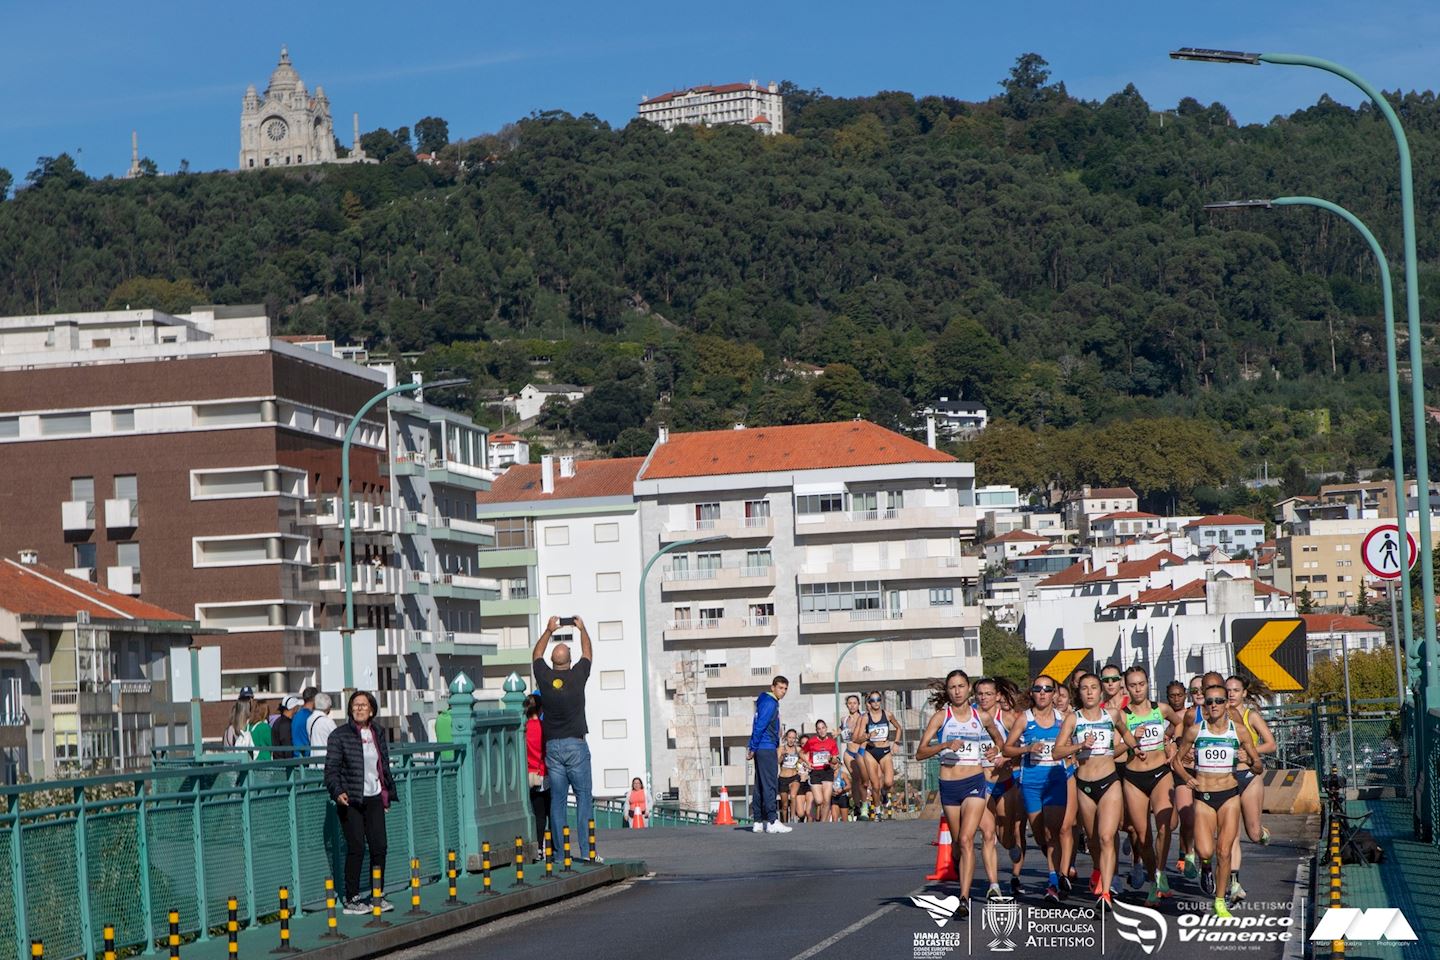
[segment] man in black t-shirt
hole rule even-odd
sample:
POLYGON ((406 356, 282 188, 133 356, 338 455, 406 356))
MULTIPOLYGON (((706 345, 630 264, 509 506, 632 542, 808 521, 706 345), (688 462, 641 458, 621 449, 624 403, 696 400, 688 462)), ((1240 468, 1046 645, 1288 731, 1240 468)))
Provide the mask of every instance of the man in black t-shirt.
POLYGON ((582 859, 589 860, 588 821, 593 813, 591 756, 585 738, 588 731, 585 715, 585 686, 591 672, 592 660, 591 640, 583 621, 578 616, 564 619, 552 616, 534 648, 532 670, 541 699, 542 721, 553 839, 558 848, 562 840, 562 826, 566 824, 569 793, 572 787, 576 795, 577 823, 572 832, 572 845, 578 841, 582 859), (551 651, 551 664, 546 663, 544 655, 553 633, 560 627, 573 625, 580 633, 581 657, 573 662, 570 647, 561 641, 551 651))

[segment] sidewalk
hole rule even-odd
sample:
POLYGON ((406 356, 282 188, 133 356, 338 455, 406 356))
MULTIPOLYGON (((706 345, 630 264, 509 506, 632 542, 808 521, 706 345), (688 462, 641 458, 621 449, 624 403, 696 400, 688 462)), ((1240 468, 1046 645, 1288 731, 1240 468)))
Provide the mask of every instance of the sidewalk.
MULTIPOLYGON (((644 862, 626 859, 597 866, 575 862, 573 872, 563 874, 558 863, 550 879, 545 879, 544 864, 525 864, 525 886, 516 886, 513 865, 492 870, 492 895, 484 898, 480 874, 461 875, 456 884, 461 905, 445 905, 448 894, 445 880, 420 886, 421 909, 429 915, 410 915, 410 889, 388 891, 388 896, 396 909, 381 915, 388 927, 368 929, 372 916, 348 916, 337 912, 338 931, 348 939, 335 940, 321 939, 328 927, 324 909, 292 920, 290 942, 297 952, 321 960, 354 960, 381 955, 509 914, 566 898, 599 887, 644 874, 644 862)), ((280 943, 278 921, 239 931, 238 958, 268 957, 280 943)), ((181 945, 180 956, 186 960, 220 960, 229 956, 226 934, 181 945)))
MULTIPOLYGON (((1435 955, 1430 951, 1440 940, 1440 847, 1415 840, 1412 831, 1411 800, 1385 798, 1349 801, 1346 811, 1353 816, 1371 813, 1366 825, 1385 852, 1385 861, 1379 865, 1349 864, 1342 867, 1342 906, 1360 908, 1393 907, 1402 911, 1424 947, 1348 941, 1343 956, 1360 960, 1393 960, 1402 955, 1435 955)), ((1317 944, 1316 956, 1330 955, 1329 944, 1317 944)))

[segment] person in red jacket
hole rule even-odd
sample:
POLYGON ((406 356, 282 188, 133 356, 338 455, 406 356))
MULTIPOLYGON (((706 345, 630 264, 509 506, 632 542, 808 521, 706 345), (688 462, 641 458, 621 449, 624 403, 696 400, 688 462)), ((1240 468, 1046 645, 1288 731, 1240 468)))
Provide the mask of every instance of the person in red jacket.
POLYGON ((803 750, 810 764, 811 770, 809 778, 810 789, 814 805, 812 816, 815 822, 827 822, 833 791, 834 772, 829 762, 840 754, 837 740, 829 731, 825 722, 816 720, 815 733, 807 742, 803 750))
POLYGON ((530 802, 536 826, 536 847, 535 862, 540 861, 544 856, 544 834, 549 822, 549 796, 546 785, 546 772, 541 717, 541 698, 538 691, 527 696, 523 702, 523 709, 526 720, 525 733, 526 737, 527 769, 530 802))

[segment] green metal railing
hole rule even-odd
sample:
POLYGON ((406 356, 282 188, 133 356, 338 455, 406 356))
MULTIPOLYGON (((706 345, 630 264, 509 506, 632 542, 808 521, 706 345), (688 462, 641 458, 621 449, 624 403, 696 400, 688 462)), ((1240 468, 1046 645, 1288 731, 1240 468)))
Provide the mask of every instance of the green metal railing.
MULTIPOLYGON (((713 825, 716 816, 711 812, 682 808, 662 801, 652 806, 647 825, 651 827, 667 827, 705 825, 713 825)), ((622 798, 595 798, 594 803, 594 816, 598 829, 619 829, 625 827, 627 802, 622 798)), ((732 799, 732 806, 736 823, 742 825, 751 823, 747 811, 742 811, 743 804, 738 804, 732 799)), ((572 820, 577 813, 573 803, 568 810, 572 820)))
POLYGON ((1265 707, 1260 710, 1277 742, 1276 753, 1265 758, 1267 766, 1279 768, 1309 768, 1317 770, 1323 778, 1333 769, 1345 778, 1347 786, 1353 788, 1390 788, 1400 792, 1409 789, 1409 781, 1403 755, 1403 719, 1393 699, 1365 699, 1352 701, 1349 711, 1343 701, 1331 699, 1323 701, 1265 707))

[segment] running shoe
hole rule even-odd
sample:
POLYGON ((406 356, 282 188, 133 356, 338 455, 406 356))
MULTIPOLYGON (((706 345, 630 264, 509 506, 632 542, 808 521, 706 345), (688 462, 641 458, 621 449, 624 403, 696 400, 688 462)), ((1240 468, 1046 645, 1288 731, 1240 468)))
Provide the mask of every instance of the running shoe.
POLYGON ((1132 851, 1131 844, 1128 833, 1123 835, 1121 846, 1121 856, 1130 856, 1132 851))
POLYGON ((1213 871, 1208 864, 1200 873, 1199 883, 1202 893, 1208 897, 1216 897, 1216 883, 1213 871))
POLYGON ((1215 916, 1221 918, 1231 918, 1232 916, 1224 899, 1220 898, 1216 898, 1213 902, 1213 908, 1215 916))
POLYGON ((1098 896, 1101 892, 1102 888, 1102 876, 1099 870, 1093 870, 1090 879, 1090 892, 1098 896))
POLYGON ((770 822, 766 828, 766 832, 774 834, 783 834, 792 832, 793 828, 777 821, 770 822))
POLYGON ((1044 895, 1044 899, 1049 902, 1056 903, 1060 903, 1060 895, 1055 886, 1047 886, 1044 895))
POLYGON ((1013 846, 1009 848, 1009 854, 1012 864, 1021 862, 1023 855, 1023 849, 1019 846, 1013 846))
POLYGON ((1153 906, 1159 903, 1160 897, 1160 893, 1156 886, 1148 883, 1142 888, 1145 895, 1145 902, 1147 906, 1153 906))
POLYGON ((370 902, 357 896, 349 899, 344 902, 343 913, 349 915, 364 915, 372 912, 372 907, 370 902))
POLYGON ((752 833, 766 833, 766 824, 762 821, 757 821, 752 824, 752 833))
POLYGON ((1239 879, 1232 876, 1230 887, 1228 895, 1228 899, 1233 902, 1241 902, 1245 900, 1247 896, 1246 892, 1238 880, 1239 879))
POLYGON ((1073 889, 1073 884, 1071 879, 1067 876, 1062 876, 1059 880, 1059 891, 1061 899, 1068 899, 1073 889))
POLYGON ((386 912, 393 911, 394 907, 392 903, 382 896, 377 902, 373 898, 371 902, 372 908, 378 902, 381 912, 386 912))
POLYGON ((1185 856, 1181 855, 1177 860, 1175 866, 1177 873, 1182 873, 1185 865, 1185 856))
POLYGON ((961 919, 966 919, 969 915, 968 897, 961 899, 960 903, 953 917, 961 919))
POLYGON ((1199 878, 1200 874, 1198 859, 1194 852, 1185 856, 1182 861, 1181 872, 1185 879, 1193 882, 1199 878))
POLYGON ((1156 878, 1156 888, 1158 896, 1165 898, 1173 897, 1173 893, 1168 882, 1167 874, 1163 871, 1158 871, 1156 878))
POLYGON ((1108 906, 1113 904, 1112 893, 1108 889, 1098 896, 1096 903, 1098 905, 1102 903, 1108 906))
POLYGON ((1022 886, 1020 878, 1012 875, 1010 882, 1010 888, 1011 896, 1019 896, 1022 891, 1022 886))
POLYGON ((1131 888, 1138 890, 1145 886, 1146 882, 1144 866, 1140 861, 1133 864, 1129 874, 1128 881, 1131 888))
POLYGON ((1004 896, 999 884, 991 884, 986 894, 986 901, 992 901, 1000 899, 1004 896))
POLYGON ((1268 828, 1262 828, 1261 836, 1258 842, 1262 845, 1268 845, 1271 841, 1271 834, 1268 828))

